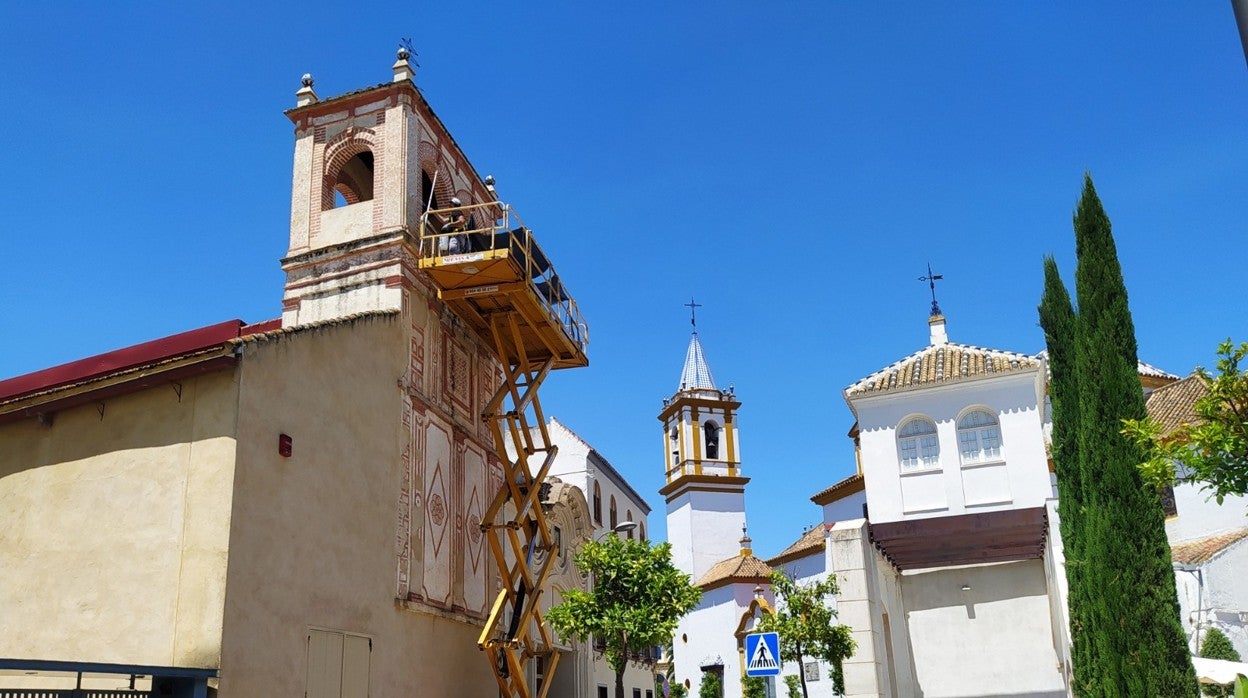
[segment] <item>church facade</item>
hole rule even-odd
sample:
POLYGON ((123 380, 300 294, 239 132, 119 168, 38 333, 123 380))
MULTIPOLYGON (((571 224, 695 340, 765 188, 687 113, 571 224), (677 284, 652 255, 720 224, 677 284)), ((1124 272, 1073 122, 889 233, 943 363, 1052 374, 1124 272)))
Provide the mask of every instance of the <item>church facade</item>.
MULTIPOLYGON (((132 690, 132 695, 351 698, 373 695, 498 696, 499 686, 477 641, 501 584, 480 524, 503 476, 483 410, 504 376, 494 352, 443 302, 418 263, 422 251, 416 233, 423 211, 457 202, 489 208, 495 200, 490 180, 482 179, 413 83, 413 67, 401 51, 391 82, 322 100, 307 75, 288 115, 295 130, 290 226, 281 319, 253 324, 230 321, 0 382, 0 575, 6 631, 0 639, 0 688, 132 690)), ((589 505, 580 489, 554 481, 542 505, 570 544, 593 535, 589 505)), ((554 695, 582 696, 594 681, 590 653, 565 643, 544 649, 563 654, 554 695)), ((550 583, 565 587, 585 584, 561 550, 550 583)), ((535 691, 547 679, 542 661, 529 660, 526 679, 535 691)))

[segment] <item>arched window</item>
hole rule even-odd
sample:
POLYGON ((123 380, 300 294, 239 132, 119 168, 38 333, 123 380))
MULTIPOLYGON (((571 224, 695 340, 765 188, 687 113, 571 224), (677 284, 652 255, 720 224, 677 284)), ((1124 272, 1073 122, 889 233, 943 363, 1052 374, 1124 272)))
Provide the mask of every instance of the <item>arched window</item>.
POLYGON ((706 421, 703 426, 706 446, 706 459, 718 459, 719 448, 719 429, 718 425, 711 421, 706 421))
POLYGON ((1001 460, 1001 433, 997 418, 986 410, 975 410, 963 416, 958 423, 958 437, 961 462, 966 464, 1001 460))
POLYGON ((915 418, 905 423, 898 432, 898 444, 900 463, 903 471, 939 466, 939 443, 935 424, 931 420, 924 418, 915 418))
POLYGON ((618 524, 616 500, 612 494, 609 503, 609 516, 610 528, 614 529, 618 524))
MULTIPOLYGON (((626 513, 625 521, 633 521, 633 516, 630 508, 626 513)), ((630 540, 634 539, 634 530, 629 528, 627 535, 630 540)))
POLYGON ((593 490, 593 513, 594 523, 601 526, 602 520, 602 505, 601 490, 599 484, 595 480, 593 490))
POLYGON ((333 208, 371 200, 374 196, 374 158, 372 152, 364 150, 348 160, 333 174, 330 185, 334 200, 333 208))
POLYGON ((645 522, 639 522, 639 537, 642 542, 647 541, 646 535, 645 522))

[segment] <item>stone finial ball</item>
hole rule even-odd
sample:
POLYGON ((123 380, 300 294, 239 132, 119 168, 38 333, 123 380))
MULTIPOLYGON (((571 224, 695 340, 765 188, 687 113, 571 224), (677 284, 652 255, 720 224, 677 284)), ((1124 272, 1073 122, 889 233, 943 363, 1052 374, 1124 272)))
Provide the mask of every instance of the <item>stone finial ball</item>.
POLYGON ((406 60, 410 57, 410 53, 406 47, 400 46, 397 51, 397 56, 399 60, 406 60))
POLYGON ((313 86, 314 81, 313 77, 310 73, 306 73, 302 75, 301 81, 302 85, 309 88, 313 86))

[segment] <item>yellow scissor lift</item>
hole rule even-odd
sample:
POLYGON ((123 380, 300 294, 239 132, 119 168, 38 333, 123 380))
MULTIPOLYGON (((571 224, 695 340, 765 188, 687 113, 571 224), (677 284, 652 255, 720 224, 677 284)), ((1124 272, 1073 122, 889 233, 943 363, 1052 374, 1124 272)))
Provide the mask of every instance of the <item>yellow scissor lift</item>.
POLYGON ((487 655, 503 697, 531 698, 523 663, 536 655, 547 658, 543 684, 536 698, 545 698, 559 657, 539 609, 545 581, 558 552, 540 503, 542 486, 558 449, 551 442, 536 391, 552 369, 587 366, 588 327, 545 254, 509 206, 496 202, 427 211, 420 220, 420 266, 439 289, 439 295, 495 352, 504 369, 504 381, 486 406, 482 417, 488 421, 503 468, 503 482, 486 509, 481 524, 503 583, 479 639, 479 646, 487 655), (530 455, 544 454, 536 473, 530 466, 530 455), (515 453, 509 456, 509 438, 515 453))

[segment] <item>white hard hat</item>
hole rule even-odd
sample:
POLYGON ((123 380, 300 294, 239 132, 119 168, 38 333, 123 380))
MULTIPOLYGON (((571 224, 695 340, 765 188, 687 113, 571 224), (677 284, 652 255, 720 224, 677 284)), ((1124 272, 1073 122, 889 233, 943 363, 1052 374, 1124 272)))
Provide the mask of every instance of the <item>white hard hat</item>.
POLYGON ((461 200, 457 197, 452 197, 450 201, 452 205, 457 206, 463 205, 462 204, 461 200))

